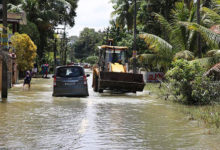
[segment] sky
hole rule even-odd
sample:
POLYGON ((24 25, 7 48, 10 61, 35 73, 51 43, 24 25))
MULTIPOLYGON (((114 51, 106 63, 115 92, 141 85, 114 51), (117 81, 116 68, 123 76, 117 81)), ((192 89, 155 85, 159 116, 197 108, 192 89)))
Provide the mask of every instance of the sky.
POLYGON ((75 26, 71 28, 68 28, 68 34, 69 36, 73 36, 74 35, 79 36, 80 32, 86 27, 93 28, 97 31, 99 30, 103 30, 105 28, 109 26, 109 22, 111 18, 111 13, 113 10, 112 5, 110 2, 110 0, 79 0, 78 4, 78 8, 76 9, 77 15, 77 16, 75 19, 75 26))

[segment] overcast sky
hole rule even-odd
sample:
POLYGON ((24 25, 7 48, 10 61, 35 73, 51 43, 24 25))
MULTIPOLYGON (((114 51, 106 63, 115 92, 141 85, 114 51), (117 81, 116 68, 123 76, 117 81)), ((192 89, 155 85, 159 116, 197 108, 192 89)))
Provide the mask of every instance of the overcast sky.
POLYGON ((70 36, 75 35, 79 36, 80 32, 86 27, 93 28, 97 31, 101 29, 102 30, 107 27, 109 26, 109 22, 111 17, 111 13, 113 10, 112 5, 110 2, 110 0, 79 0, 78 5, 78 7, 76 11, 77 12, 77 16, 75 19, 75 26, 71 28, 68 29, 68 35, 70 36))

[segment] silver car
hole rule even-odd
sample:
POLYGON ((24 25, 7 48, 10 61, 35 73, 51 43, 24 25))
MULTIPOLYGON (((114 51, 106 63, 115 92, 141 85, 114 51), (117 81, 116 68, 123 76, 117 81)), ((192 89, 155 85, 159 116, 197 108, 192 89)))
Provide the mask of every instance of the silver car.
POLYGON ((56 71, 54 77, 53 75, 54 80, 53 85, 53 96, 87 96, 89 95, 88 90, 87 77, 90 75, 85 75, 84 69, 82 67, 78 66, 60 66, 56 68, 56 71))

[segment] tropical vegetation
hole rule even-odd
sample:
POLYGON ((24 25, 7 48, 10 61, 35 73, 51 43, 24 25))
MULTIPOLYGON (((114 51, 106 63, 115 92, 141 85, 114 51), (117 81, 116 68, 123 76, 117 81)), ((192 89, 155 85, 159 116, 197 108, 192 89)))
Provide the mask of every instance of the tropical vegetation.
POLYGON ((33 41, 31 39, 27 34, 23 34, 15 33, 16 34, 11 37, 12 46, 15 52, 16 52, 17 60, 16 59, 18 66, 19 70, 22 71, 30 70, 34 67, 35 59, 37 54, 36 52, 37 48, 33 41))
MULTIPOLYGON (((203 76, 204 72, 208 70, 212 66, 220 61, 219 53, 220 45, 220 33, 218 29, 220 22, 220 0, 205 0, 201 1, 200 8, 197 8, 197 2, 193 0, 146 0, 144 1, 137 1, 137 31, 139 35, 137 42, 138 46, 137 50, 139 55, 137 56, 139 66, 149 71, 163 71, 167 72, 168 86, 172 92, 168 91, 179 101, 189 104, 209 104, 220 100, 214 99, 220 95, 215 95, 219 89, 218 89, 216 85, 210 84, 212 79, 203 76), (199 10, 200 16, 197 15, 199 10)), ((118 45, 127 45, 132 51, 133 47, 133 30, 134 8, 134 1, 118 0, 112 0, 114 11, 112 14, 114 16, 111 22, 111 26, 108 31, 115 40, 118 45)))
POLYGON ((25 11, 27 18, 27 25, 22 25, 19 32, 28 34, 37 46, 38 61, 42 62, 45 58, 45 52, 50 51, 51 47, 48 47, 48 42, 51 43, 51 39, 53 39, 53 36, 55 32, 56 28, 59 24, 68 25, 72 27, 75 23, 74 19, 76 15, 75 8, 76 10, 78 0, 9 0, 8 3, 8 11, 20 13, 25 11))
MULTIPOLYGON (((140 36, 146 42, 148 51, 147 50, 143 51, 138 49, 139 54, 144 56, 140 58, 146 62, 154 56, 155 61, 158 66, 158 63, 164 67, 168 68, 173 60, 174 59, 182 57, 188 59, 187 53, 191 59, 199 57, 205 57, 206 52, 210 50, 219 48, 219 43, 220 35, 209 29, 214 25, 219 24, 219 1, 203 1, 200 11, 201 13, 201 23, 200 25, 196 23, 197 19, 197 7, 196 3, 192 0, 156 1, 146 0, 148 1, 138 1, 137 4, 138 10, 137 25, 137 29, 140 36), (197 41, 198 33, 200 33, 202 37, 201 43, 202 45, 202 49, 200 52, 197 47, 197 41), (159 9, 158 6, 163 6, 159 9), (176 55, 178 52, 178 56, 176 55)), ((129 22, 128 23, 129 18, 133 18, 133 10, 134 5, 133 1, 117 0, 112 0, 114 7, 115 11, 113 13, 116 17, 114 22, 116 26, 120 28, 119 30, 126 30, 128 35, 133 33, 130 30, 131 26, 129 22)), ((124 38, 123 38, 116 42, 121 44, 124 38)), ((128 46, 132 48, 129 44, 128 46)))
POLYGON ((211 82, 210 83, 211 79, 203 75, 205 71, 199 64, 195 63, 190 63, 186 60, 181 59, 174 62, 173 63, 173 68, 167 72, 166 76, 169 81, 170 86, 169 93, 175 96, 175 100, 185 103, 190 104, 209 104, 215 102, 220 101, 219 96, 220 98, 220 93, 218 92, 220 89, 220 85, 215 84, 211 82))

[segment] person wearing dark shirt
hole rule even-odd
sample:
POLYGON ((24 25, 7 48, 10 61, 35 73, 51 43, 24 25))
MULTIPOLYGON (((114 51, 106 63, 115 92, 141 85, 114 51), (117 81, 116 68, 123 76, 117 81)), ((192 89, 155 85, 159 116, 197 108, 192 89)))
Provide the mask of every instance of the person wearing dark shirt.
POLYGON ((31 74, 29 70, 28 72, 27 70, 26 75, 24 79, 23 90, 26 83, 27 85, 28 83, 28 89, 30 89, 31 78, 31 74))

